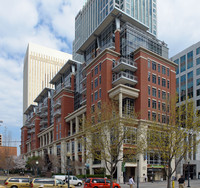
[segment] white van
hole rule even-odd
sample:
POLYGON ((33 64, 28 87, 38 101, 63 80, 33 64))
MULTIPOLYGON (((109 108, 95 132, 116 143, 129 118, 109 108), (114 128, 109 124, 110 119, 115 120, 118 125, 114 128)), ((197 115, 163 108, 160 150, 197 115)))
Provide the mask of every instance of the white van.
MULTIPOLYGON (((76 185, 81 186, 83 184, 82 180, 79 179, 75 176, 70 175, 69 178, 69 183, 72 185, 76 185)), ((52 177, 56 179, 60 179, 64 181, 66 181, 67 184, 68 176, 69 175, 53 175, 52 177)))
MULTIPOLYGON (((72 185, 76 185, 81 186, 83 184, 82 180, 79 179, 75 176, 71 176, 70 174, 69 179, 69 183, 72 185)), ((68 176, 66 176, 66 181, 68 178, 68 176)))
POLYGON ((52 178, 59 179, 60 179, 64 181, 66 179, 66 175, 53 175, 52 178))

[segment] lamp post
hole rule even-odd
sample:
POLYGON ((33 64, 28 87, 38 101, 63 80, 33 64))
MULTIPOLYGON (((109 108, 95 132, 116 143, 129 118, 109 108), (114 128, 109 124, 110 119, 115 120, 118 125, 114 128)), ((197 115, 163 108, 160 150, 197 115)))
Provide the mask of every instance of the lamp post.
POLYGON ((190 161, 188 159, 188 186, 186 187, 190 187, 190 161))
POLYGON ((153 184, 153 179, 154 175, 153 170, 153 165, 152 168, 152 182, 153 184))
POLYGON ((38 165, 39 163, 37 159, 36 164, 36 177, 38 177, 38 165))
POLYGON ((139 158, 137 161, 137 188, 139 188, 139 158))

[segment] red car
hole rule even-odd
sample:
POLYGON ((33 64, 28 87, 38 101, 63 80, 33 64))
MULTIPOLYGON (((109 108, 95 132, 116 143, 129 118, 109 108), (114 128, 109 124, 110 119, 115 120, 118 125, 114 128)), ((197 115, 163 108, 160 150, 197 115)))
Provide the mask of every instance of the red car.
MULTIPOLYGON (((111 181, 105 178, 90 178, 86 179, 84 186, 84 188, 110 188, 110 185, 111 181)), ((121 188, 119 184, 118 183, 114 183, 113 181, 113 188, 121 188)))

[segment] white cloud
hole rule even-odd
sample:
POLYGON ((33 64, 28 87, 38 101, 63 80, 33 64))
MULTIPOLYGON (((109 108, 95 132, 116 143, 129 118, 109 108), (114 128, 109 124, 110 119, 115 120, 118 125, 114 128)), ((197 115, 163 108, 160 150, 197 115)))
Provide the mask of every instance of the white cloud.
POLYGON ((199 19, 200 15, 199 6, 200 8, 200 1, 198 0, 189 0, 191 1, 185 0, 159 0, 158 2, 157 0, 158 12, 158 36, 160 40, 164 40, 169 46, 170 55, 174 55, 179 52, 183 50, 193 44, 199 41, 200 31, 199 19))

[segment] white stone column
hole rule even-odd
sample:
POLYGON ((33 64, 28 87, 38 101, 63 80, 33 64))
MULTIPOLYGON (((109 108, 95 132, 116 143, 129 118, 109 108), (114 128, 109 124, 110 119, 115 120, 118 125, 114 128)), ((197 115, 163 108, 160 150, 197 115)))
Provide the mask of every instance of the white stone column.
POLYGON ((79 119, 77 115, 75 119, 76 132, 77 134, 79 131, 79 119))
POLYGON ((51 133, 49 131, 48 135, 49 133, 49 145, 51 142, 51 133))
POLYGON ((119 94, 119 116, 122 117, 122 99, 123 97, 121 91, 119 94))
POLYGON ((52 153, 53 155, 57 155, 57 149, 56 144, 53 144, 52 153))
MULTIPOLYGON (((123 178, 122 165, 122 161, 119 161, 117 165, 117 182, 122 183, 123 183, 123 178)), ((119 117, 121 118, 123 114, 122 113, 122 106, 123 108, 122 103, 123 96, 121 92, 119 94, 119 117)), ((118 158, 120 158, 118 159, 123 158, 123 146, 122 144, 121 153, 120 151, 118 158)), ((123 124, 122 127, 123 129, 123 124)))
MULTIPOLYGON (((78 160, 78 140, 76 137, 74 140, 74 146, 75 160, 75 164, 78 160)), ((78 173, 78 168, 79 168, 76 164, 75 169, 76 167, 76 173, 78 173)))
POLYGON ((43 146, 45 146, 45 136, 44 135, 42 136, 43 140, 43 146))
POLYGON ((66 142, 65 141, 61 141, 61 171, 62 173, 66 173, 66 142))
POLYGON ((84 130, 85 118, 85 114, 83 112, 82 117, 82 130, 84 130))
POLYGON ((71 119, 70 124, 70 137, 73 133, 73 123, 71 119))

